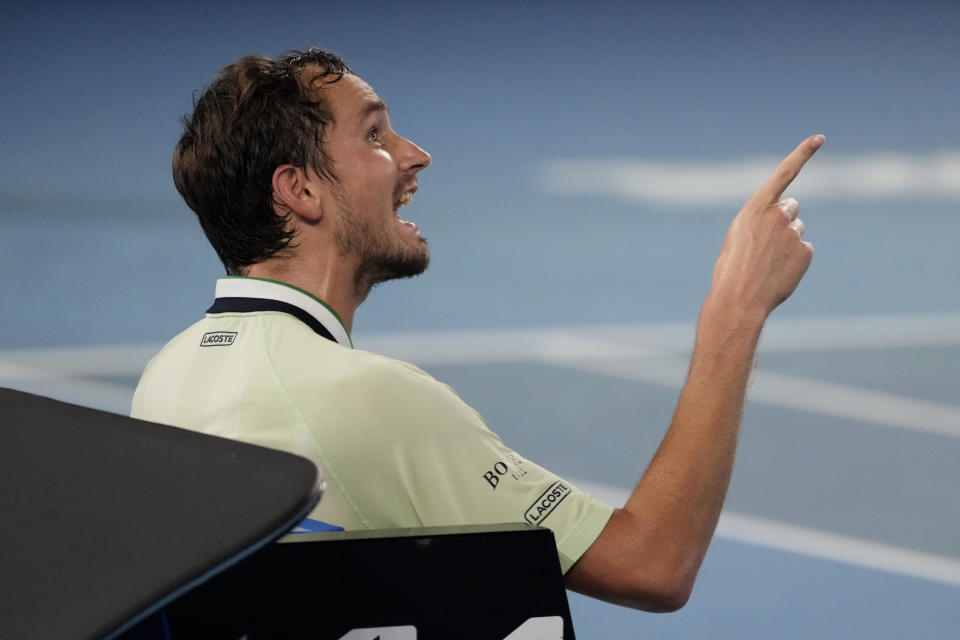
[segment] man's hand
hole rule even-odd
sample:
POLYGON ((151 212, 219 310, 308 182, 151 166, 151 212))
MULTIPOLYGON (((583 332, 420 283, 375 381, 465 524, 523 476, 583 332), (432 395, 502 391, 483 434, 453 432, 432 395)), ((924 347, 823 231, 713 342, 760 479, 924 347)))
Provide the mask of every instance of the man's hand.
POLYGON ((722 301, 746 313, 758 313, 763 320, 775 308, 790 296, 809 266, 813 256, 813 246, 802 240, 805 225, 797 216, 799 203, 791 198, 780 200, 784 191, 796 177, 806 162, 824 142, 823 135, 814 135, 803 142, 784 159, 774 173, 747 202, 733 221, 726 236, 714 270, 713 281, 708 301, 722 301))

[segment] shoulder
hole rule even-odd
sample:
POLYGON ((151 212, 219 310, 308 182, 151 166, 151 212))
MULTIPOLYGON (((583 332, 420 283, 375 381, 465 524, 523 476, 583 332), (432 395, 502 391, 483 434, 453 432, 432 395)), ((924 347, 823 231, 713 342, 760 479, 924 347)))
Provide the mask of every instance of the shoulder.
POLYGON ((363 350, 341 348, 328 353, 324 363, 330 367, 322 374, 335 380, 337 386, 354 387, 368 394, 365 402, 391 404, 410 404, 402 401, 413 399, 421 401, 431 400, 437 402, 460 404, 462 402, 451 387, 438 381, 429 374, 414 364, 363 350))
POLYGON ((438 381, 429 374, 414 364, 367 351, 353 350, 350 354, 351 363, 350 374, 372 385, 380 386, 387 392, 394 387, 401 391, 425 394, 438 394, 442 396, 456 395, 450 387, 438 381))
POLYGON ((399 435, 400 430, 408 436, 413 432, 432 432, 454 428, 486 429, 479 414, 460 399, 451 387, 440 382, 413 364, 369 352, 332 345, 321 353, 312 353, 309 367, 305 368, 302 362, 297 362, 295 374, 292 370, 278 373, 281 383, 304 413, 309 423, 337 421, 340 425, 348 425, 356 432, 369 432, 373 430, 399 435))
POLYGON ((200 320, 182 331, 166 342, 158 352, 148 361, 144 371, 144 376, 158 368, 162 363, 189 358, 193 352, 193 347, 198 347, 202 338, 204 320, 200 320))

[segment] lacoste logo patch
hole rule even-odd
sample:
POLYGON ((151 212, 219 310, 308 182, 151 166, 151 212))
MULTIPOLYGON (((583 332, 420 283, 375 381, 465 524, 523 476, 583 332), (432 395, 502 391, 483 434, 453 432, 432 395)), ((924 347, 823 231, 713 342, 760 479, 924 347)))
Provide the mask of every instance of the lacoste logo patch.
POLYGON ((239 332, 208 332, 203 335, 199 346, 203 347, 222 346, 229 346, 233 344, 239 332))
POLYGON ((571 492, 570 487, 558 480, 549 486, 525 512, 525 519, 529 524, 537 525, 547 518, 553 511, 571 492))

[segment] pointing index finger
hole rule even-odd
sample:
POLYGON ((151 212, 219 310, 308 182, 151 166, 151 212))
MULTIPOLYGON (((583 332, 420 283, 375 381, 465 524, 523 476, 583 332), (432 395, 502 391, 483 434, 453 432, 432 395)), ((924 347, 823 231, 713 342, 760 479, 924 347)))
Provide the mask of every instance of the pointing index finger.
POLYGON ((797 176, 808 159, 821 147, 825 140, 824 135, 818 134, 808 138, 801 143, 782 161, 773 174, 755 193, 751 199, 761 206, 765 206, 778 201, 785 190, 797 176))

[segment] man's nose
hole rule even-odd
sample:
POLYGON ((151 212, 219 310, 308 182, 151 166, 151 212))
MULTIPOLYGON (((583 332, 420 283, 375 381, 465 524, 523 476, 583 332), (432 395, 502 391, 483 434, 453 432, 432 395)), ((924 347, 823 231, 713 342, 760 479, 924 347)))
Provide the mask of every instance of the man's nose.
POLYGON ((414 170, 418 171, 425 168, 430 165, 432 158, 430 154, 420 147, 408 139, 404 138, 405 147, 403 155, 403 164, 405 169, 414 170))

